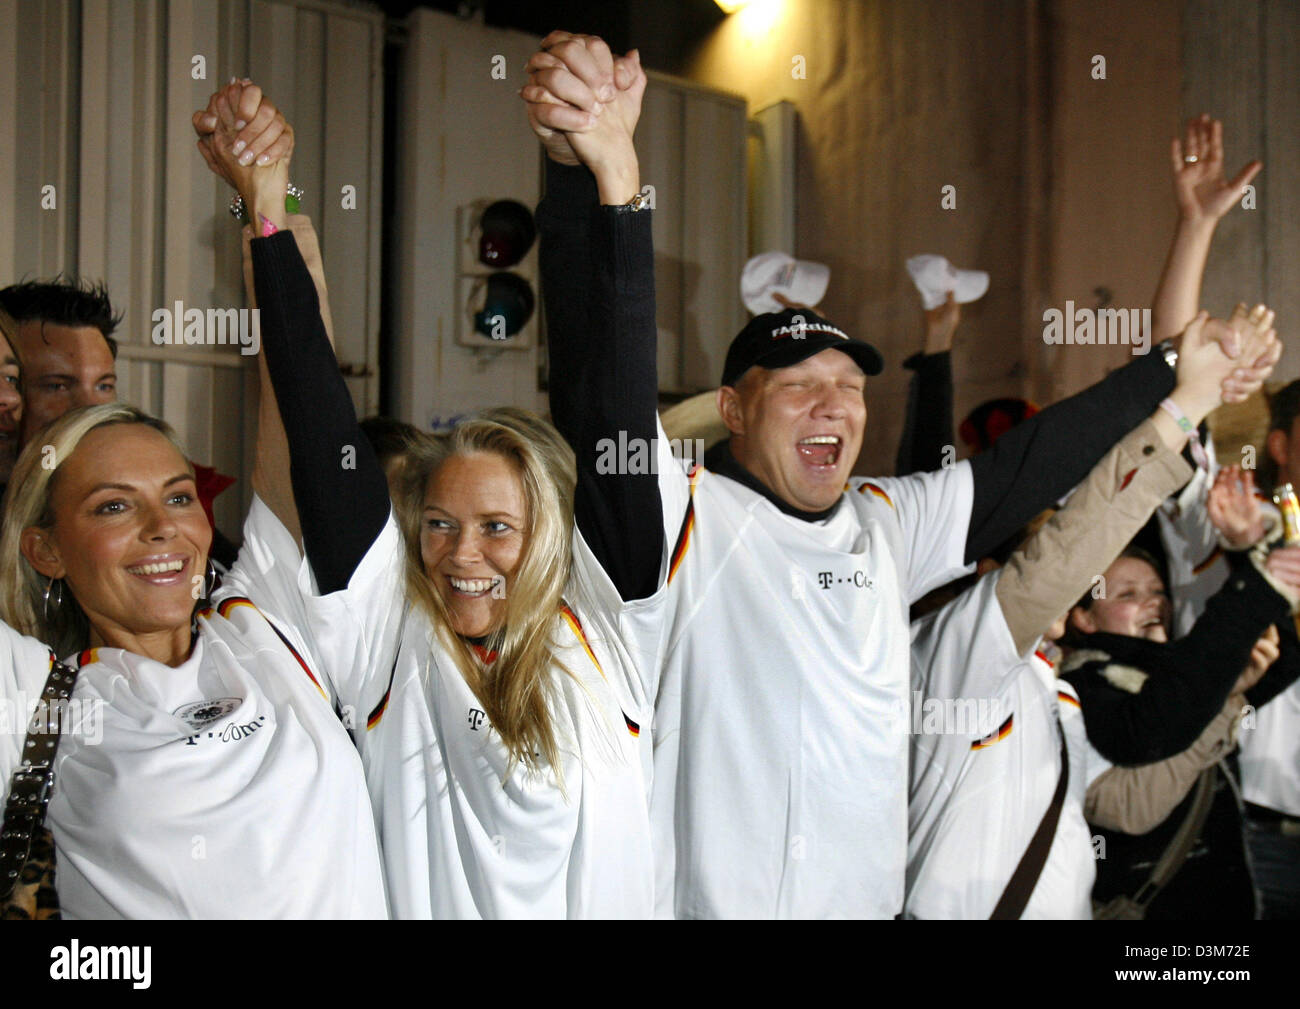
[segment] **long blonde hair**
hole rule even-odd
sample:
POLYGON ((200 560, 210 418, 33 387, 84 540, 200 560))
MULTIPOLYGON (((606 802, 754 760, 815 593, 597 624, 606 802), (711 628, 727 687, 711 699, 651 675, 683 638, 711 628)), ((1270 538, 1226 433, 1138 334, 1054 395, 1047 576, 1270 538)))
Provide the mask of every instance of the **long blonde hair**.
POLYGON ((0 543, 0 618, 17 630, 47 643, 60 658, 88 648, 90 628, 86 615, 69 590, 62 591, 59 604, 46 613, 45 597, 51 581, 33 567, 21 551, 21 533, 30 526, 48 530, 55 524, 51 501, 56 481, 63 465, 86 435, 100 427, 140 423, 163 434, 190 465, 183 446, 171 426, 131 406, 115 403, 75 408, 54 421, 26 446, 15 465, 4 499, 4 514, 0 543))
POLYGON ((553 633, 571 563, 571 536, 576 472, 573 454, 554 427, 534 414, 514 408, 496 408, 461 422, 449 433, 425 437, 410 447, 395 498, 406 549, 406 585, 408 598, 429 616, 438 634, 508 750, 512 767, 518 761, 535 772, 548 764, 560 780, 559 748, 550 710, 553 682, 553 633), (486 664, 452 629, 451 614, 426 573, 421 554, 421 533, 426 492, 430 478, 447 459, 473 453, 492 453, 510 461, 521 479, 527 511, 525 548, 506 591, 504 620, 489 634, 486 648, 497 653, 495 660, 486 664))

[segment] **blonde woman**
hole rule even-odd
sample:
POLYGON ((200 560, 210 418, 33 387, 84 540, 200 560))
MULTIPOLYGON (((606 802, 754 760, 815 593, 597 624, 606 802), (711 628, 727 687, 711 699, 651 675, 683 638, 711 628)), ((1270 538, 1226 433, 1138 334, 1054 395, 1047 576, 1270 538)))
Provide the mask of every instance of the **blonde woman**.
MULTIPOLYGON (((278 232, 250 243, 265 357, 287 433, 295 510, 280 514, 284 525, 249 529, 249 547, 298 578, 321 655, 362 753, 381 839, 392 907, 395 917, 490 918, 645 917, 652 912, 648 801, 650 690, 638 677, 638 659, 623 646, 623 622, 654 621, 653 604, 624 608, 573 532, 574 457, 550 425, 520 410, 494 410, 462 423, 447 435, 424 438, 408 453, 392 518, 384 476, 362 434, 324 331, 311 281, 292 235, 278 232), (300 558, 292 529, 299 519, 308 566, 300 558)), ((199 113, 195 123, 252 208, 283 200, 283 184, 237 159, 235 144, 272 142, 258 123, 279 120, 259 92, 249 108, 242 84, 213 96, 209 134, 199 113), (254 124, 240 133, 235 119, 254 124)))
MULTIPOLYGON (((294 629, 296 598, 261 572, 256 557, 244 554, 210 605, 204 605, 212 531, 197 496, 193 467, 169 426, 127 405, 111 404, 75 409, 54 422, 20 456, 8 491, 0 551, 0 700, 10 717, 0 738, 0 773, 8 794, 12 773, 35 751, 24 746, 27 724, 58 657, 76 672, 73 688, 54 713, 59 735, 55 786, 45 819, 57 850, 57 899, 68 918, 231 918, 384 917, 386 909, 376 841, 359 762, 321 684, 320 663, 294 629)), ((266 507, 255 499, 251 523, 266 507)))

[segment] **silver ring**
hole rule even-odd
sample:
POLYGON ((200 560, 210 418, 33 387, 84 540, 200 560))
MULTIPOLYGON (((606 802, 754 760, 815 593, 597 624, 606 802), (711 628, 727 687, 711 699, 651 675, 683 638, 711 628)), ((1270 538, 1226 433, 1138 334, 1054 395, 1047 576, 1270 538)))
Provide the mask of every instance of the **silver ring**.
POLYGON ((1183 159, 1185 163, 1190 164, 1196 164, 1199 160, 1198 156, 1194 155, 1186 155, 1183 159))

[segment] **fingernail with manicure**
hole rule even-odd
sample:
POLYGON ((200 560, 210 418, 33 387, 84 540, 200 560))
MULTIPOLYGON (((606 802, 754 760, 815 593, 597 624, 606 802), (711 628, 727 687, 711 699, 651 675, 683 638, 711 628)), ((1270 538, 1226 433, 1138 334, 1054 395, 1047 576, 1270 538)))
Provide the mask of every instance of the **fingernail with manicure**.
POLYGON ((245 153, 239 160, 239 164, 246 166, 250 165, 254 158, 253 152, 250 150, 245 153))
POLYGON ((246 121, 241 119, 236 121, 235 126, 236 130, 242 130, 247 125, 246 121))
POLYGON ((231 152, 236 156, 240 155, 247 145, 246 142, 241 140, 234 145, 231 152))
POLYGON ((260 166, 265 166, 269 164, 271 160, 269 155, 263 154, 257 158, 257 164, 260 166))

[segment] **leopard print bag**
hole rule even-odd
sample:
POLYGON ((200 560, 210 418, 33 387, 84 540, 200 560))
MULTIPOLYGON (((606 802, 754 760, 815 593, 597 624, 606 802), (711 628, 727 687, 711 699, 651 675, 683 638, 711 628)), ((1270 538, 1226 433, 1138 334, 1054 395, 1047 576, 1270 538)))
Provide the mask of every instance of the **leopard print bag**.
POLYGON ((43 825, 34 833, 30 852, 11 893, 0 908, 0 920, 49 920, 62 918, 55 883, 55 848, 52 835, 43 825))

